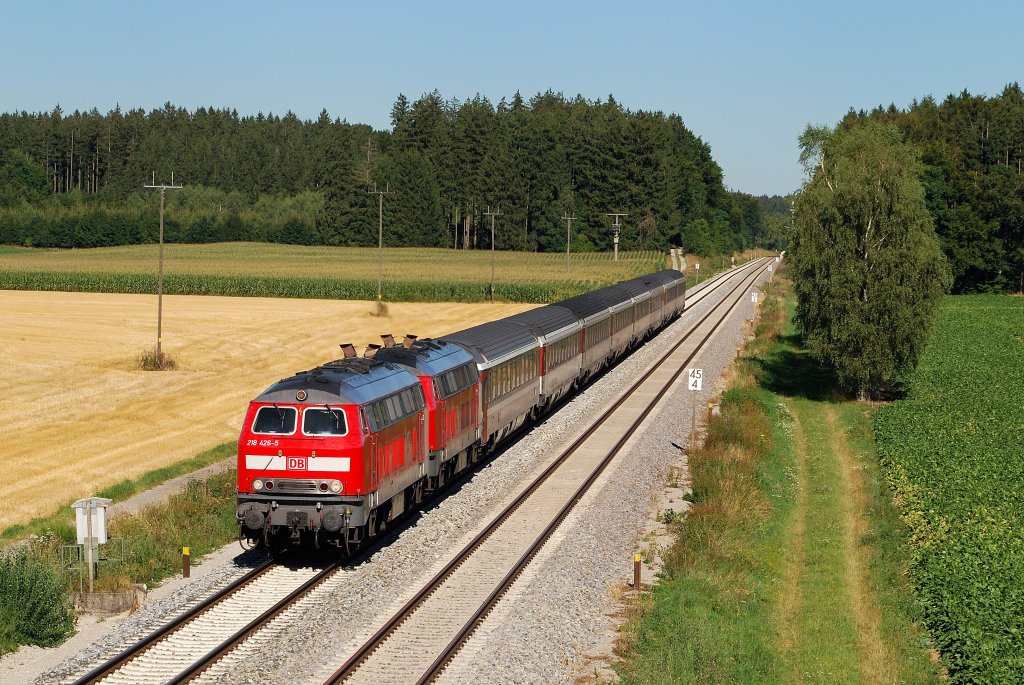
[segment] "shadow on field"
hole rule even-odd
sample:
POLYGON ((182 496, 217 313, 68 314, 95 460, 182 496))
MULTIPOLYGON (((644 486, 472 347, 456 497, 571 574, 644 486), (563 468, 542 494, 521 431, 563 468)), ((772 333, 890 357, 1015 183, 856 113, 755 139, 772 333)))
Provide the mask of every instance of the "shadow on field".
POLYGON ((819 363, 802 345, 799 335, 780 336, 776 345, 766 358, 751 360, 759 366, 758 379, 761 386, 773 392, 786 396, 799 397, 815 401, 827 401, 842 397, 842 393, 831 370, 819 363))

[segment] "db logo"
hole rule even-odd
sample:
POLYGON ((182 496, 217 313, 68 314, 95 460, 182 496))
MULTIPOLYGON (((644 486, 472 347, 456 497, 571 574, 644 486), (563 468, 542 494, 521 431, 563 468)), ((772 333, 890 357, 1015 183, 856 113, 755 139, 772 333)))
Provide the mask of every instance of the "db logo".
POLYGON ((298 471, 303 471, 307 470, 307 459, 304 457, 287 457, 287 470, 298 471))

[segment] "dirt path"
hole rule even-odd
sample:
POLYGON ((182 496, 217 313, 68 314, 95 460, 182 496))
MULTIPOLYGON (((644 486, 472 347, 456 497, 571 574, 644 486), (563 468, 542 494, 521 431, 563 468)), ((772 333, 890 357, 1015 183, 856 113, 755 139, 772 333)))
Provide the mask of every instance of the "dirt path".
POLYGON ((877 597, 871 592, 868 574, 870 549, 861 541, 868 530, 865 519, 867 499, 857 458, 852 452, 834 406, 791 397, 785 401, 794 418, 794 443, 797 459, 798 494, 791 534, 790 561, 780 598, 781 647, 790 664, 794 683, 863 683, 880 685, 896 681, 899 672, 893 650, 883 641, 880 628, 881 616, 877 597))
POLYGON ((881 613, 878 601, 870 589, 868 571, 872 549, 861 542, 868 531, 865 514, 868 503, 861 467, 857 465, 857 456, 853 454, 834 407, 825 406, 825 416, 835 454, 843 473, 850 514, 846 520, 845 540, 846 576, 850 591, 851 605, 858 633, 862 683, 880 684, 896 682, 899 674, 893 649, 881 638, 881 613))

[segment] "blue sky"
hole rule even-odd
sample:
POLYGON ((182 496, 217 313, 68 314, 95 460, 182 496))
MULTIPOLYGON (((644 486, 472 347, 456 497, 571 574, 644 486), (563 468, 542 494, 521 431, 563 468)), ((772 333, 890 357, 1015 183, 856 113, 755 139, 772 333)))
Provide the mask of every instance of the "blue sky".
POLYGON ((193 109, 199 106, 234 107, 241 114, 293 111, 302 118, 314 118, 324 107, 334 116, 386 129, 392 104, 400 91, 412 100, 436 87, 446 99, 483 95, 495 102, 519 91, 526 97, 550 89, 595 100, 613 94, 625 108, 679 113, 688 127, 709 144, 729 188, 755 194, 781 194, 797 189, 802 181, 796 139, 806 123, 833 124, 849 109, 894 103, 901 108, 929 93, 938 99, 962 90, 996 96, 1008 82, 1024 80, 1024 3, 1016 2, 749 2, 482 2, 186 2, 6 2, 2 8, 0 111, 50 111, 58 102, 64 110, 155 108, 167 102, 193 109))

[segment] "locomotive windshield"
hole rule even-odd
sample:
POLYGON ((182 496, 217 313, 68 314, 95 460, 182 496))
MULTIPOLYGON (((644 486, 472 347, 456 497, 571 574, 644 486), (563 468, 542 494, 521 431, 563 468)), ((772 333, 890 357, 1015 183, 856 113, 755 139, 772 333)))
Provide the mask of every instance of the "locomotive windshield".
POLYGON ((343 435, 347 433, 347 427, 345 415, 341 409, 325 408, 309 408, 304 411, 302 429, 305 435, 343 435))
POLYGON ((297 411, 292 407, 280 407, 275 405, 261 407, 258 411, 252 429, 252 433, 263 434, 292 434, 295 430, 297 411))

